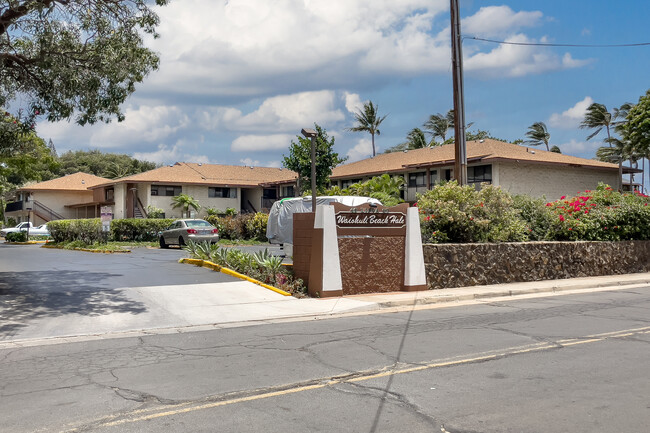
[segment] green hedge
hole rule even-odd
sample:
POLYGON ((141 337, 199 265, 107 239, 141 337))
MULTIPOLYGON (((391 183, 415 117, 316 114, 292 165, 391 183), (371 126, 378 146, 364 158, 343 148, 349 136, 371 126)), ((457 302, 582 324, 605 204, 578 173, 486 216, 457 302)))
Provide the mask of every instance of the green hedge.
POLYGON ((8 242, 26 242, 27 240, 27 233, 22 231, 18 231, 20 232, 11 232, 6 234, 5 240, 8 242))
POLYGON ((47 224, 51 235, 51 239, 55 242, 66 242, 79 241, 89 244, 110 240, 119 241, 153 241, 157 240, 158 232, 168 227, 176 219, 120 219, 111 221, 111 228, 108 234, 102 232, 102 225, 100 219, 83 219, 61 220, 52 221, 47 224))
POLYGON ((171 225, 177 219, 171 218, 163 219, 119 219, 111 221, 111 238, 116 241, 156 241, 158 238, 158 233, 171 225))

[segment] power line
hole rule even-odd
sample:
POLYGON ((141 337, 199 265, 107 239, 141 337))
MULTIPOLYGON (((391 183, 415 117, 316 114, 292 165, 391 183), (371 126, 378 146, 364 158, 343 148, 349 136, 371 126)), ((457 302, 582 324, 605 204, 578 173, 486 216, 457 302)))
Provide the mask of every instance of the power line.
POLYGON ((566 47, 598 48, 610 48, 629 47, 646 46, 650 46, 650 42, 637 43, 627 44, 566 44, 544 43, 515 42, 493 40, 475 37, 463 37, 463 39, 469 39, 486 42, 493 43, 509 45, 530 46, 566 47))

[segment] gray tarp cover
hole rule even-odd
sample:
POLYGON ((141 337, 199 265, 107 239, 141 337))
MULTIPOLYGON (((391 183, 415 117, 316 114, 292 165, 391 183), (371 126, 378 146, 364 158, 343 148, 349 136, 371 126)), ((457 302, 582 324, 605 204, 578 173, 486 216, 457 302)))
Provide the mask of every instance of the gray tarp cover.
MULTIPOLYGON (((271 243, 293 243, 293 213, 305 213, 312 212, 312 201, 311 197, 300 197, 298 198, 285 199, 274 202, 270 211, 267 227, 267 237, 271 243)), ((334 202, 341 203, 350 206, 358 206, 362 204, 369 203, 381 205, 380 201, 374 198, 355 196, 323 196, 317 198, 317 206, 322 205, 328 205, 334 202)))

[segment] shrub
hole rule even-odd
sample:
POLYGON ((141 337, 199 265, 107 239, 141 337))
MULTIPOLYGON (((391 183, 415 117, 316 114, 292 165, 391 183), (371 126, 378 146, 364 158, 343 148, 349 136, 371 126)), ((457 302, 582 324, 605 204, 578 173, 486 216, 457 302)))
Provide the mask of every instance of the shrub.
POLYGON ((149 205, 146 210, 147 214, 147 218, 152 219, 160 219, 164 218, 164 213, 163 209, 155 207, 156 206, 149 205))
POLYGON ((264 213, 256 213, 251 216, 245 219, 245 239, 257 240, 263 242, 267 242, 268 238, 266 237, 266 233, 268 221, 268 214, 264 213))
POLYGON ((147 242, 157 240, 159 232, 167 228, 176 219, 170 218, 163 219, 117 219, 111 221, 111 236, 114 241, 142 241, 147 242))
POLYGON ((18 231, 20 232, 13 232, 7 233, 6 237, 5 238, 7 242, 26 242, 27 240, 27 233, 22 231, 18 231))
POLYGON ((529 240, 536 241, 550 240, 551 225, 554 219, 554 215, 546 205, 546 201, 541 198, 535 198, 525 195, 517 195, 512 197, 513 201, 513 206, 519 211, 519 215, 526 225, 526 233, 529 240))
POLYGON ((527 239, 526 232, 526 224, 519 216, 519 212, 513 205, 513 201, 509 194, 494 186, 484 184, 481 190, 477 191, 471 186, 460 186, 454 181, 437 186, 423 194, 418 196, 418 205, 421 215, 422 234, 424 242, 491 242, 522 241, 527 239))
POLYGON ((50 232, 52 240, 56 242, 60 242, 79 241, 86 244, 105 241, 105 237, 102 234, 102 225, 99 218, 93 219, 56 220, 48 222, 48 229, 50 232))

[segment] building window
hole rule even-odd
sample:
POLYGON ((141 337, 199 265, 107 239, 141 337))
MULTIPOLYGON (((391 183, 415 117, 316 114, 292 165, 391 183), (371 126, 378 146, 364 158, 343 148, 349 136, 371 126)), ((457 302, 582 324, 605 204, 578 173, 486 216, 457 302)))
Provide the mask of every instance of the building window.
POLYGON ((237 188, 209 187, 208 190, 208 196, 212 198, 237 198, 237 188))
POLYGON ((277 189, 273 188, 267 188, 263 189, 263 199, 267 199, 276 200, 277 198, 277 189))
POLYGON ((411 187, 421 187, 426 186, 426 172, 420 172, 418 173, 410 173, 409 175, 409 179, 408 186, 411 187))
POLYGON ((445 181, 451 181, 454 177, 454 173, 453 169, 445 169, 444 174, 445 175, 444 178, 445 181))
POLYGON ((345 189, 356 183, 359 183, 363 180, 361 179, 348 179, 350 180, 345 180, 341 181, 341 189, 345 189))
POLYGON ((105 201, 110 202, 114 201, 114 188, 107 188, 105 191, 105 201))
POLYGON ((430 173, 430 185, 435 185, 438 181, 438 171, 436 170, 431 170, 430 173))
POLYGON ((492 165, 482 165, 480 166, 475 166, 467 168, 468 183, 481 183, 485 182, 490 183, 492 182, 492 165))
POLYGON ((294 186, 286 186, 282 187, 282 197, 294 197, 295 195, 294 186))
POLYGON ((181 194, 182 190, 182 186, 164 185, 151 185, 151 196, 177 196, 181 194))

